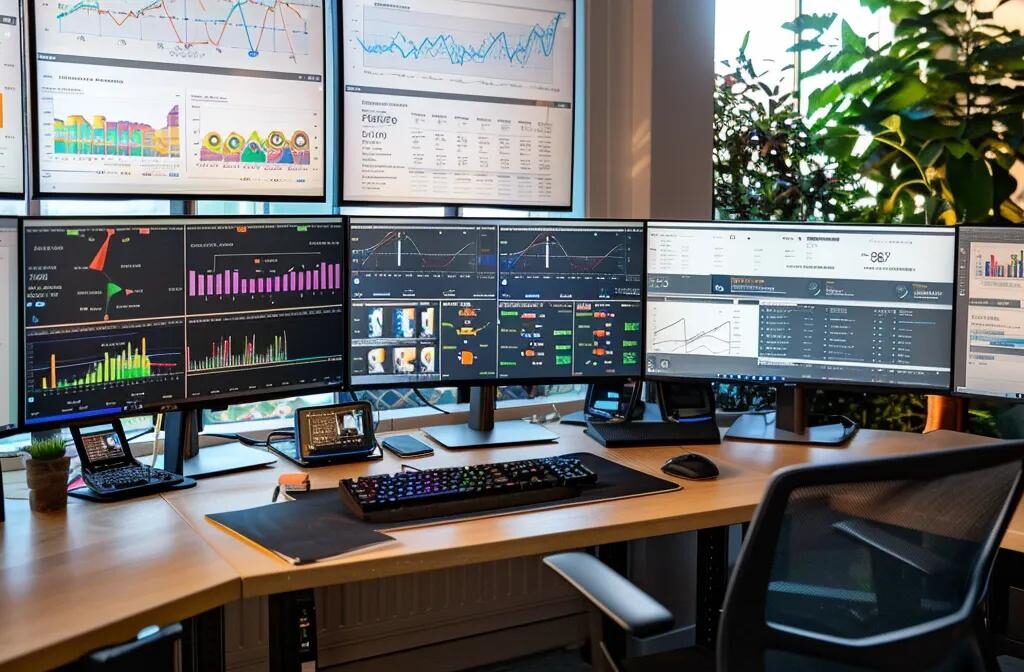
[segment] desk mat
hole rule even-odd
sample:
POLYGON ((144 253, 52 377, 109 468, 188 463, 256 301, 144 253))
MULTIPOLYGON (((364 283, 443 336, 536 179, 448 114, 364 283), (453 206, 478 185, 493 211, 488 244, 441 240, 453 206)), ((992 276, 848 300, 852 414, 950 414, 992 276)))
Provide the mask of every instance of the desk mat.
POLYGON ((576 453, 564 456, 577 458, 598 475, 598 483, 584 488, 579 496, 573 499, 518 506, 490 511, 466 513, 397 523, 368 523, 357 518, 343 506, 336 488, 316 490, 306 493, 294 493, 295 501, 269 505, 238 511, 207 515, 208 519, 296 564, 303 564, 337 556, 370 545, 394 539, 383 532, 481 518, 487 518, 537 510, 558 508, 673 491, 681 489, 679 484, 632 469, 589 453, 576 453))

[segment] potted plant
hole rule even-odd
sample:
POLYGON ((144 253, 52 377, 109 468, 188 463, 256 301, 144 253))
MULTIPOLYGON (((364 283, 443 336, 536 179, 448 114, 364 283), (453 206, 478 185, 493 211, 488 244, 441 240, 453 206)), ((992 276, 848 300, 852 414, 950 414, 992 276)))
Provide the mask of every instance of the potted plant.
POLYGON ((47 512, 63 510, 67 504, 67 486, 70 464, 70 458, 65 455, 65 443, 60 435, 41 439, 33 439, 27 451, 26 466, 30 508, 36 512, 47 512))

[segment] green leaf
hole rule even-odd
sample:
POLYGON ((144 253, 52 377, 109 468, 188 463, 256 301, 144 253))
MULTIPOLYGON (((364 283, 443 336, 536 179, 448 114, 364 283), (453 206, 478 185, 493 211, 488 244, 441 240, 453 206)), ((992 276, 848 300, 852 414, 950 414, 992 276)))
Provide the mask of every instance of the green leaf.
POLYGON ((865 52, 867 45, 866 39, 857 34, 846 20, 842 21, 842 46, 844 51, 852 52, 862 56, 865 52))
POLYGON ((825 46, 818 37, 810 39, 800 39, 792 46, 785 51, 788 53, 795 53, 807 51, 814 51, 822 48, 825 46))
POLYGON ((875 101, 875 105, 882 106, 888 110, 899 111, 916 105, 929 96, 929 88, 917 78, 907 78, 900 84, 893 87, 883 95, 880 99, 875 101))
POLYGON ((986 162, 966 156, 958 159, 952 158, 947 162, 946 169, 947 180, 954 198, 954 205, 958 221, 962 223, 982 223, 990 220, 994 197, 994 181, 986 162))
POLYGON ((816 90, 809 95, 808 100, 808 107, 807 114, 812 115, 819 110, 834 103, 843 93, 842 87, 834 83, 823 89, 816 90))
POLYGON ((880 122, 881 126, 895 133, 899 139, 900 145, 906 145, 906 138, 902 130, 902 121, 899 115, 891 115, 880 122))
POLYGON ((793 21, 782 24, 782 28, 796 33, 800 33, 806 30, 816 31, 820 34, 828 30, 832 25, 837 17, 837 13, 830 13, 828 14, 802 14, 796 17, 793 21))

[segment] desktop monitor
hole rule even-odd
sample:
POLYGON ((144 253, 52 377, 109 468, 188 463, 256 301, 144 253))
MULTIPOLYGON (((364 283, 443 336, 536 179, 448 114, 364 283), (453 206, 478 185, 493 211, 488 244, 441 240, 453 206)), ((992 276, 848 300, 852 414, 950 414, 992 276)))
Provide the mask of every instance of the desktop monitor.
POLYGON ((19 198, 24 195, 24 148, 25 142, 24 127, 24 112, 22 24, 19 0, 0 0, 0 197, 19 198))
POLYGON ((344 231, 338 218, 263 218, 179 219, 27 219, 23 229, 23 290, 24 422, 27 427, 55 426, 109 416, 258 399, 341 385, 343 381, 344 325, 344 231))
POLYGON ((642 372, 643 223, 623 221, 445 219, 355 219, 350 220, 350 382, 353 387, 468 385, 492 389, 499 384, 542 384, 638 377, 642 372))
POLYGON ((1024 232, 1014 227, 980 226, 961 225, 958 229, 955 346, 953 390, 956 394, 1018 401, 1024 401, 1024 232))
POLYGON ((575 110, 576 0, 533 0, 528 3, 465 2, 458 0, 407 0, 387 3, 364 0, 341 0, 339 35, 342 58, 342 192, 345 202, 463 205, 489 205, 547 210, 571 209, 575 110))
POLYGON ((59 2, 55 0, 28 0, 32 39, 35 190, 39 196, 141 196, 148 197, 323 200, 326 190, 325 3, 321 0, 294 2, 59 2))
MULTIPOLYGON (((955 230, 941 227, 892 227, 829 224, 652 222, 648 226, 645 372, 648 378, 757 382, 775 385, 786 396, 800 384, 854 386, 947 391, 950 384, 953 303, 955 230)), ((790 431, 787 440, 798 440, 803 431, 790 431)), ((788 419, 777 417, 783 429, 794 426, 788 419)), ((803 405, 801 398, 792 405, 797 414, 803 405)), ((801 430, 803 417, 794 425, 801 430)))
POLYGON ((0 435, 15 428, 17 424, 19 395, 18 390, 18 298, 16 291, 18 284, 18 232, 16 219, 0 219, 0 435))

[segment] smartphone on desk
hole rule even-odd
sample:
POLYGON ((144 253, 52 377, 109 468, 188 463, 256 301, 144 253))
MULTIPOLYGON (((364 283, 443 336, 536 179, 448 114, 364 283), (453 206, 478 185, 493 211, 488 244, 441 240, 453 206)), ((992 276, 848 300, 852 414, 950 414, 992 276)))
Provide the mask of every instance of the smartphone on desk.
POLYGON ((411 435, 389 436, 381 441, 383 447, 400 458, 406 458, 428 456, 434 453, 433 448, 411 435))

